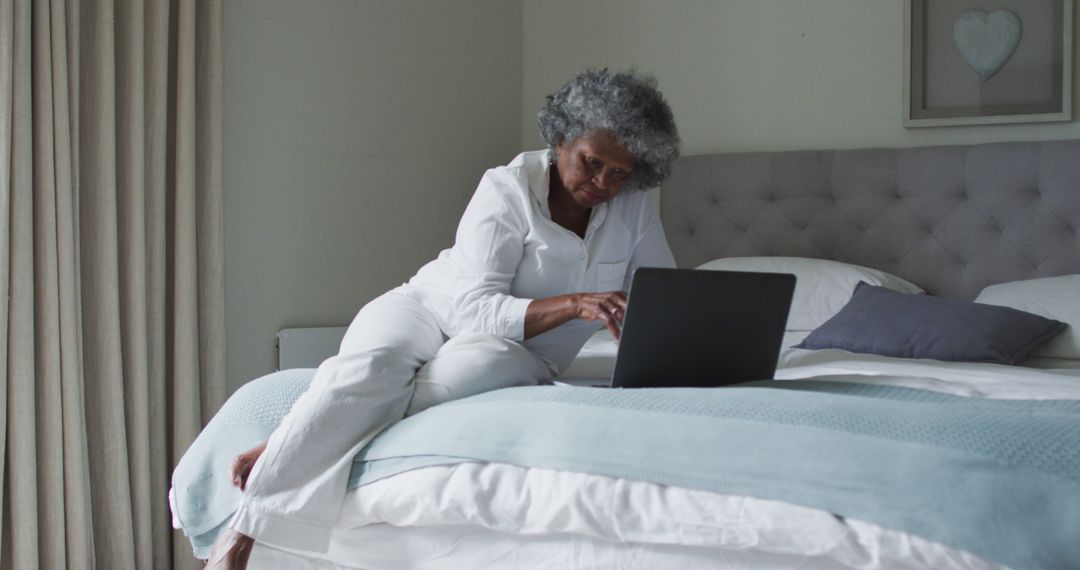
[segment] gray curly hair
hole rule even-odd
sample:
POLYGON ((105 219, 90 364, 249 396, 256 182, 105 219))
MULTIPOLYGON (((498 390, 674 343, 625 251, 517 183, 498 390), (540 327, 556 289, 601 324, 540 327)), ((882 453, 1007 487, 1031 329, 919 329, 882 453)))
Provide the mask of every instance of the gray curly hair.
POLYGON ((630 188, 645 189, 657 186, 670 175, 672 162, 678 157, 680 141, 671 110, 656 86, 654 77, 639 75, 632 70, 622 74, 604 69, 583 71, 569 80, 556 92, 547 96, 545 105, 538 114, 538 126, 542 138, 553 149, 560 143, 573 140, 590 130, 608 131, 635 156, 635 166, 627 183, 630 188))

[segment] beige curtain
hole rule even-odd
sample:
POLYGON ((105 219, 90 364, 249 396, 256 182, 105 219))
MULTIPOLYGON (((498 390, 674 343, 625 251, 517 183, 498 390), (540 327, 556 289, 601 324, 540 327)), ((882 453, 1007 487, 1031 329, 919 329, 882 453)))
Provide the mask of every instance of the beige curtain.
POLYGON ((166 496, 172 467, 225 395, 223 322, 221 0, 0 0, 0 301, 0 372, 0 569, 70 568, 153 569, 198 567, 185 540, 171 528, 166 496))

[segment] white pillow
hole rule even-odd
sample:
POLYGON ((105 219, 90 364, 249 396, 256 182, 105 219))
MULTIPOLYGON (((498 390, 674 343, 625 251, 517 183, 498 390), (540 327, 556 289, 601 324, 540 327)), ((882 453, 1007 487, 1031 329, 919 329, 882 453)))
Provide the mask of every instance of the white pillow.
POLYGON ((1070 326, 1048 343, 1038 348, 1031 354, 1036 357, 1080 359, 1080 275, 1061 276, 1010 282, 988 286, 976 297, 975 302, 1013 308, 1064 322, 1070 326))
POLYGON ((797 279, 793 300, 786 327, 787 331, 807 331, 814 330, 841 310, 850 299, 856 286, 860 281, 905 293, 923 293, 922 289, 910 282, 887 272, 838 261, 793 257, 733 257, 716 259, 700 265, 697 269, 761 272, 790 273, 795 275, 797 279))

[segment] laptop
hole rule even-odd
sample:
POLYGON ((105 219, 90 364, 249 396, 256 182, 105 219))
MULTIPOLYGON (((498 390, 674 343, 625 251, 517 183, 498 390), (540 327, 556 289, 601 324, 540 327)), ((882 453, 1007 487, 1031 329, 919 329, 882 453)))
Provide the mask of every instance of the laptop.
POLYGON ((716 387, 749 381, 770 379, 774 376, 796 281, 792 274, 676 269, 641 268, 634 275, 610 386, 622 388, 683 387, 716 387))

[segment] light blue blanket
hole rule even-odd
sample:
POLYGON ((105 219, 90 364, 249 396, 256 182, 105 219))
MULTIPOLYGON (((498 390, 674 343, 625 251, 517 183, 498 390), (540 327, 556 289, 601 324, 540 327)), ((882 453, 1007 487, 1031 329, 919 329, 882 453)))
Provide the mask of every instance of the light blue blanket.
POLYGON ((619 390, 547 387, 506 389, 438 406, 400 422, 379 436, 358 459, 351 484, 360 485, 419 466, 461 462, 492 462, 575 471, 790 502, 918 535, 1015 568, 1077 568, 1080 554, 1076 539, 1080 523, 1080 402, 979 400, 904 388, 833 382, 763 382, 721 389, 619 390))

